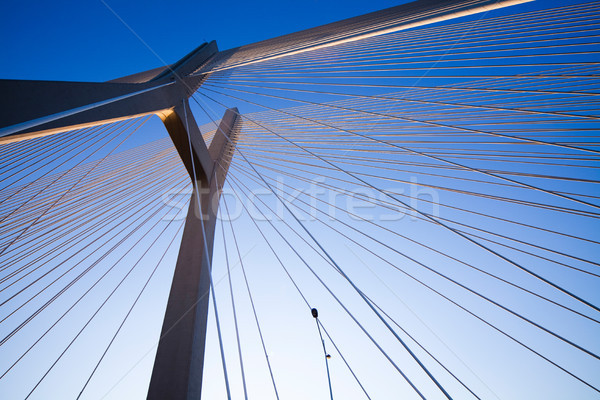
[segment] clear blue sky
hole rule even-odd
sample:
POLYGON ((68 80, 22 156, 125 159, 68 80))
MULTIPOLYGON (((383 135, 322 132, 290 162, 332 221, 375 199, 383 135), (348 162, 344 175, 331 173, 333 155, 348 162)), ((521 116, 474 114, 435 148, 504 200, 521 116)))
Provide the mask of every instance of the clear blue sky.
MULTIPOLYGON (((3 2, 0 23, 1 52, 3 61, 0 67, 0 78, 25 79, 102 81, 160 66, 160 61, 99 1, 57 1, 28 3, 10 0, 3 2)), ((179 0, 121 1, 108 1, 107 4, 162 58, 169 63, 175 62, 204 41, 216 40, 222 50, 258 41, 404 3, 390 0, 364 1, 319 0, 297 1, 183 1, 179 0)))

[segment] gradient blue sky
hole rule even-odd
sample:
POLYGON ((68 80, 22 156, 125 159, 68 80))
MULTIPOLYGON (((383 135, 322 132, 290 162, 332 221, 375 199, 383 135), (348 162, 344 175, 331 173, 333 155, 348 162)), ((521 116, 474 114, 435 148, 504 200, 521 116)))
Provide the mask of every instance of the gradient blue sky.
MULTIPOLYGON (((6 79, 26 79, 102 81, 160 66, 160 62, 154 54, 145 47, 100 0, 78 1, 27 2, 9 0, 3 2, 0 18, 0 51, 4 61, 0 67, 0 77, 6 79)), ((375 1, 310 0, 304 2, 278 1, 201 1, 191 2, 178 0, 122 1, 106 0, 107 4, 167 63, 175 62, 204 41, 216 40, 221 50, 231 48, 393 6, 407 1, 379 0, 375 1)))

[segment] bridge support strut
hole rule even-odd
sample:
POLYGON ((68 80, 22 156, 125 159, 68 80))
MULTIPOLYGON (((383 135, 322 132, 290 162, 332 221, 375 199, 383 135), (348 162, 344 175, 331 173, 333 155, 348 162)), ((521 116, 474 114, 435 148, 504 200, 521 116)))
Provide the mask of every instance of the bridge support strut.
POLYGON ((195 185, 191 198, 159 342, 147 398, 149 400, 200 400, 208 312, 209 306, 210 274, 217 208, 220 195, 234 149, 239 122, 237 108, 227 110, 208 149, 203 140, 185 99, 182 104, 169 113, 161 116, 174 143, 195 185), (204 240, 209 254, 205 254, 204 240), (193 150, 190 155, 190 138, 193 150))

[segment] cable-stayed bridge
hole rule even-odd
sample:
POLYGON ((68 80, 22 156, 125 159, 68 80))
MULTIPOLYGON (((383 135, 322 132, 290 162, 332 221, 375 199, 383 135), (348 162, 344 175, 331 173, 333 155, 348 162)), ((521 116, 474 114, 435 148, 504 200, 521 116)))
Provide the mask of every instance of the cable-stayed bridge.
POLYGON ((3 398, 284 398, 453 398, 598 398, 600 390, 598 192, 598 10, 598 2, 461 1, 419 1, 222 52, 215 41, 203 44, 174 64, 101 83, 3 80, 0 128, 0 394, 3 398))

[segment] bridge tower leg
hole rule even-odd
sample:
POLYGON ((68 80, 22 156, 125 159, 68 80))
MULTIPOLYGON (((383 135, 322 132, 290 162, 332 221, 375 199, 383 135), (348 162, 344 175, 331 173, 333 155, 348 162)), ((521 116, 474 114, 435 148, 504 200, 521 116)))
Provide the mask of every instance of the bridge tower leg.
POLYGON ((194 189, 191 197, 167 306, 150 383, 147 400, 200 400, 209 300, 211 262, 218 202, 222 188, 233 153, 239 121, 237 108, 227 110, 207 151, 201 147, 206 146, 187 104, 185 99, 182 104, 161 117, 191 177, 194 189), (198 159, 207 153, 211 159, 212 171, 204 169, 198 159), (204 240, 208 251, 206 255, 204 240))

